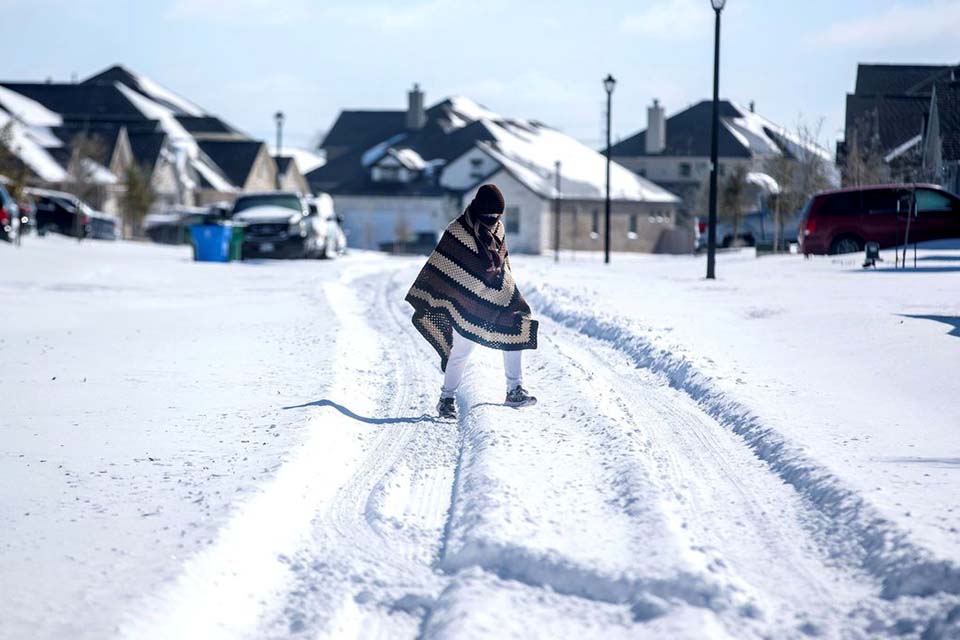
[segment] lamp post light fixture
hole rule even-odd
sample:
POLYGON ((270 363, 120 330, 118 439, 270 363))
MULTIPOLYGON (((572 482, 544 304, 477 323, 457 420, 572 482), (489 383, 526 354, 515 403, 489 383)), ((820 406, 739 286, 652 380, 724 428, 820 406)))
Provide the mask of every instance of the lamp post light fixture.
POLYGON ((609 265, 610 259, 611 216, 610 181, 611 153, 611 116, 612 96, 616 83, 615 77, 609 74, 603 81, 604 86, 607 96, 606 119, 606 147, 605 151, 606 159, 605 219, 604 242, 604 263, 609 265))
POLYGON ((715 279, 717 208, 718 147, 719 111, 719 65, 720 43, 720 19, 726 0, 711 0, 711 5, 715 13, 715 37, 712 116, 711 121, 711 167, 709 193, 708 233, 707 250, 707 266, 706 279, 715 279))
MULTIPOLYGON (((282 129, 285 118, 283 111, 278 111, 274 114, 274 118, 276 125, 276 151, 275 156, 279 158, 282 153, 282 129)), ((279 167, 276 174, 276 189, 280 190, 281 184, 281 176, 280 178, 279 167)))

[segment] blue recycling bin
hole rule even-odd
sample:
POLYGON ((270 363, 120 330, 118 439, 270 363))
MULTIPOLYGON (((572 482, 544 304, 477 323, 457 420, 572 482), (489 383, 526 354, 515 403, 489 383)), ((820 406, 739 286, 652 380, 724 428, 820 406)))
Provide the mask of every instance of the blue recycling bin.
POLYGON ((230 246, 233 230, 231 226, 225 225, 193 225, 190 227, 194 248, 194 259, 198 261, 221 262, 228 262, 230 258, 230 246))

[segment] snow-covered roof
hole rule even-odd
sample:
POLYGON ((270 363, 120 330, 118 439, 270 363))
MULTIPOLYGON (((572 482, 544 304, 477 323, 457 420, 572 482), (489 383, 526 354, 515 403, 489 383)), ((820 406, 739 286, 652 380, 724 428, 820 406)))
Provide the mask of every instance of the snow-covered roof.
POLYGON ((740 113, 739 117, 722 117, 721 122, 742 144, 758 156, 766 156, 781 153, 780 145, 785 146, 793 157, 800 157, 805 154, 813 154, 828 162, 833 161, 830 152, 813 142, 802 140, 799 136, 735 102, 730 102, 740 113))
POLYGON ((922 140, 922 134, 918 134, 915 136, 910 138, 890 151, 888 154, 884 156, 883 160, 888 163, 914 148, 920 144, 922 140))
POLYGON ((780 194, 780 187, 778 183, 773 177, 766 173, 762 172, 748 172, 746 176, 746 181, 751 184, 758 186, 769 194, 780 194))
MULTIPOLYGON (((292 157, 296 163, 299 170, 304 175, 309 172, 322 166, 326 163, 325 157, 310 150, 294 147, 283 146, 281 150, 282 155, 292 157)), ((269 149, 271 156, 275 157, 278 155, 275 145, 270 145, 269 149)))
MULTIPOLYGON (((454 96, 441 101, 428 110, 430 121, 422 130, 398 132, 365 150, 360 157, 361 167, 367 168, 387 157, 414 171, 453 165, 454 160, 475 149, 479 148, 524 185, 545 199, 555 197, 555 162, 561 162, 561 190, 564 197, 586 199, 604 198, 606 161, 603 155, 563 133, 536 121, 505 117, 463 96, 454 96)), ((614 162, 611 166, 611 198, 619 200, 633 200, 674 203, 680 200, 671 193, 614 162)), ((439 184, 449 188, 461 188, 452 186, 441 175, 439 184)))
POLYGON ((197 172, 213 189, 223 192, 233 192, 237 190, 215 165, 201 153, 197 141, 183 126, 177 119, 172 109, 153 100, 117 81, 114 86, 146 117, 158 121, 170 140, 171 145, 183 160, 175 164, 181 183, 189 188, 193 187, 193 181, 189 174, 188 167, 197 172))
POLYGON ((0 85, 0 106, 10 114, 27 126, 50 127, 63 125, 62 119, 60 115, 48 109, 37 101, 0 85))
POLYGON ((424 169, 427 165, 423 158, 415 150, 408 148, 394 149, 390 148, 387 153, 398 161, 402 165, 408 169, 416 171, 424 169))
MULTIPOLYGON (((555 163, 560 161, 561 195, 568 198, 599 199, 605 196, 606 157, 568 135, 535 121, 506 118, 463 97, 449 98, 453 114, 464 120, 480 120, 493 135, 494 141, 478 141, 477 145, 499 163, 520 182, 542 197, 553 198, 557 196, 555 185, 555 163)), ((634 200, 671 203, 680 201, 676 196, 613 161, 610 176, 611 198, 619 200, 634 200)))
POLYGON ((65 168, 57 162, 43 144, 45 140, 44 133, 49 134, 49 130, 42 127, 27 127, 4 110, 0 108, 0 128, 9 126, 10 140, 10 146, 23 163, 41 179, 47 182, 63 182, 70 178, 65 168))

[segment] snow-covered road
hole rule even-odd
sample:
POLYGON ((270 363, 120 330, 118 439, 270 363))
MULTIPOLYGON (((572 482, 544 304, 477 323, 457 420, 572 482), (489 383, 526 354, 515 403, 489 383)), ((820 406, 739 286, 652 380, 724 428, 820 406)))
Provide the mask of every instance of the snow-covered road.
MULTIPOLYGON (((547 278, 545 262, 530 263, 534 307, 541 317, 541 348, 525 355, 525 381, 542 402, 524 411, 503 407, 500 360, 494 352, 478 349, 462 388, 456 425, 432 418, 439 379, 436 356, 412 327, 403 297, 419 261, 358 254, 334 263, 232 264, 210 274, 163 247, 98 248, 93 264, 126 264, 114 286, 147 280, 164 263, 168 286, 106 294, 101 309, 116 312, 148 297, 167 330, 181 331, 190 323, 212 333, 196 361, 150 354, 160 336, 124 341, 126 353, 106 356, 93 347, 74 347, 66 334, 90 326, 62 313, 50 319, 49 334, 37 326, 41 307, 59 308, 46 289, 82 278, 84 269, 37 267, 41 275, 4 280, 5 301, 14 282, 27 282, 26 308, 15 313, 14 335, 39 341, 45 359, 67 370, 69 389, 81 389, 81 374, 100 361, 106 378, 120 358, 133 358, 130 375, 147 377, 82 424, 99 438, 120 415, 130 427, 123 453, 165 443, 176 461, 208 465, 209 471, 179 470, 176 480, 190 487, 159 502, 161 529, 147 533, 133 524, 155 514, 121 515, 157 501, 167 475, 146 475, 139 486, 121 472, 101 479, 90 461, 91 490, 122 506, 90 514, 91 521, 46 523, 79 488, 49 483, 26 499, 6 482, 28 483, 34 470, 16 462, 34 454, 54 463, 67 417, 92 405, 88 396, 54 395, 43 410, 33 390, 47 371, 36 364, 37 347, 5 341, 3 380, 25 398, 13 404, 14 440, 4 448, 4 516, 14 523, 0 549, 2 591, 18 595, 0 604, 0 636, 168 638, 315 637, 717 637, 954 637, 960 601, 956 567, 938 552, 915 543, 896 521, 869 520, 873 507, 843 481, 780 434, 731 421, 732 408, 750 409, 690 372, 650 364, 649 353, 623 337, 632 327, 586 306, 547 278), (145 425, 179 421, 201 413, 193 428, 218 416, 217 434, 167 429, 154 441, 145 425), (205 532, 171 559, 169 548, 198 517, 193 491, 212 504, 198 525, 205 532), (228 469, 216 460, 235 453, 233 438, 250 430, 265 443, 228 469), (213 360, 230 391, 171 401, 190 387, 214 384, 205 376, 213 360), (56 530, 93 571, 75 571, 48 537, 56 530), (73 595, 44 592, 66 566, 73 595), (285 326, 316 328, 284 350, 285 326), (162 384, 165 362, 191 380, 162 384), (197 306, 222 311, 232 322, 207 320, 197 306), (159 388, 168 406, 143 404, 159 388), (265 392, 254 381, 253 368, 272 382, 265 392), (189 309, 182 320, 168 310, 181 304, 189 309)), ((71 456, 99 459, 95 442, 76 438, 71 456)), ((143 318, 110 331, 114 339, 155 325, 143 318)), ((89 508, 70 504, 66 513, 77 520, 89 508)), ((50 256, 37 248, 26 259, 42 264, 50 256)))

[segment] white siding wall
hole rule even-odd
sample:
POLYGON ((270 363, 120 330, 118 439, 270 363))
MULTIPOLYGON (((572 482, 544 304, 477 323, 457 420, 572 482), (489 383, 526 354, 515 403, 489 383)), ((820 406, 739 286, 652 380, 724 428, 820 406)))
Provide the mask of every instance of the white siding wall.
POLYGON ((481 179, 492 174, 500 165, 486 153, 475 147, 446 166, 443 170, 440 181, 441 185, 448 189, 459 190, 466 189, 481 179))
POLYGON ((458 214, 455 201, 445 197, 387 197, 334 195, 334 203, 337 213, 345 217, 343 226, 350 248, 379 249, 380 243, 397 241, 399 232, 404 231, 411 236, 419 232, 435 232, 438 239, 449 222, 458 214))
MULTIPOLYGON (((532 192, 503 169, 488 179, 502 191, 507 207, 519 207, 519 234, 508 233, 507 240, 509 250, 514 253, 542 253, 549 245, 550 228, 547 215, 550 210, 550 201, 544 199, 532 192)), ((476 192, 475 188, 464 196, 464 205, 469 204, 476 192)))

